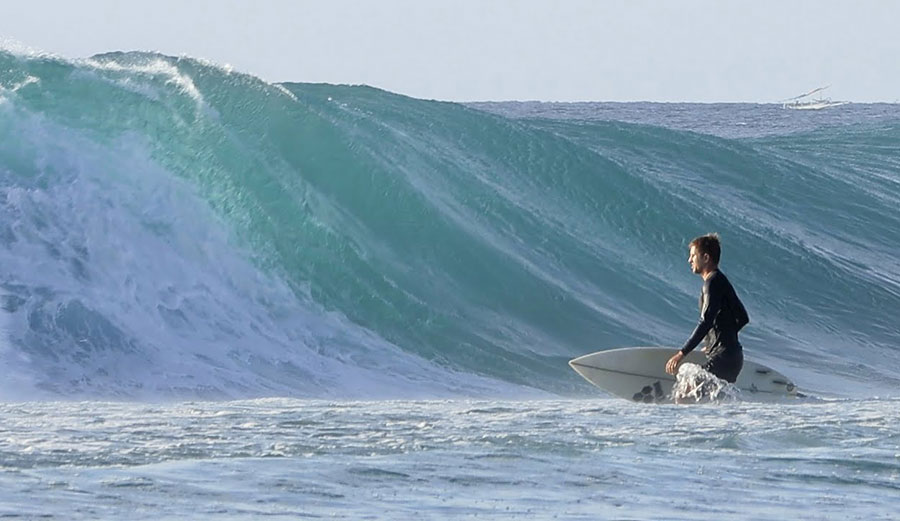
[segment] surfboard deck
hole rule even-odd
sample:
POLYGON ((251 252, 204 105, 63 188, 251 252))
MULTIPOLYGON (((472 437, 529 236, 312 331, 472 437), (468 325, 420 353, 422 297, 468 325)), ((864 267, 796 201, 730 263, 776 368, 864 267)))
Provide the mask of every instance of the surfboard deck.
MULTIPOLYGON (((673 403, 670 396, 675 382, 675 376, 665 373, 665 365, 669 358, 676 353, 676 348, 644 347, 629 347, 596 352, 573 359, 568 363, 574 370, 592 384, 615 396, 634 401, 649 403, 673 403)), ((784 375, 762 364, 745 359, 742 370, 735 384, 740 390, 743 398, 760 401, 772 401, 798 397, 796 386, 784 375)), ((698 349, 688 354, 683 361, 703 365, 707 357, 698 349)))

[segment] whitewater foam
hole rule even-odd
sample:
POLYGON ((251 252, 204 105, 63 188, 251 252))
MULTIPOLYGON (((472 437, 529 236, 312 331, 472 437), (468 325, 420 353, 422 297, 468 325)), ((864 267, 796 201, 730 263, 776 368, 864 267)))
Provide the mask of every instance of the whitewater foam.
POLYGON ((108 396, 137 397, 179 395, 218 397, 237 395, 326 395, 337 389, 350 396, 394 396, 413 391, 437 396, 462 387, 477 394, 499 385, 436 368, 402 352, 334 312, 326 311, 252 265, 253 255, 234 245, 218 217, 199 199, 192 188, 156 164, 140 137, 132 135, 107 143, 95 143, 68 129, 50 124, 39 116, 20 112, 13 125, 19 136, 16 153, 20 162, 30 161, 35 168, 30 186, 5 186, 2 213, 11 233, 2 259, 10 274, 4 279, 8 302, 15 301, 5 318, 14 323, 11 333, 16 344, 29 346, 30 355, 24 359, 5 349, 4 361, 31 382, 34 395, 59 394, 71 397, 97 393, 108 396))
POLYGON ((676 377, 676 381, 672 390, 672 399, 677 403, 704 403, 709 402, 720 403, 742 399, 740 389, 724 380, 720 379, 697 364, 687 362, 680 365, 676 377))

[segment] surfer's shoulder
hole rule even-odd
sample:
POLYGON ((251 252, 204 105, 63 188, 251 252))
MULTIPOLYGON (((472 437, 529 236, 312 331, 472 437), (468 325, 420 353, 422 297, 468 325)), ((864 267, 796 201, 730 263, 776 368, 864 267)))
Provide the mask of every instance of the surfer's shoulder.
POLYGON ((730 284, 727 278, 720 270, 716 270, 711 273, 709 277, 704 280, 704 290, 709 291, 716 292, 717 290, 721 290, 731 285, 730 284))
POLYGON ((712 284, 717 284, 728 283, 728 280, 724 273, 721 270, 717 269, 710 276, 707 280, 707 283, 712 284))

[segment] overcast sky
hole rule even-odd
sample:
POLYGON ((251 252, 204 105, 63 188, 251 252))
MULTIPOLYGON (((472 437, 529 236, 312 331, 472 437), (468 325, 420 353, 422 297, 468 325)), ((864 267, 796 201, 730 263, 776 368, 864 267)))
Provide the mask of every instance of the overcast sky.
POLYGON ((481 100, 726 101, 773 102, 829 83, 831 98, 862 102, 900 100, 900 0, 660 1, 628 0, 254 0, 0 0, 0 38, 74 59, 112 50, 146 50, 205 58, 272 81, 366 84, 416 97, 463 101, 481 100))

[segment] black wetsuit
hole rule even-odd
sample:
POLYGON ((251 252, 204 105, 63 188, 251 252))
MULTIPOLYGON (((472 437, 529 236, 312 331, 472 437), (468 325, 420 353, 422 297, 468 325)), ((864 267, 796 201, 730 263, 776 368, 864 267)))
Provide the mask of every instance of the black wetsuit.
POLYGON ((742 347, 738 339, 738 331, 749 322, 746 310, 726 276, 720 271, 715 271, 704 283, 700 298, 700 319, 690 338, 686 342, 680 351, 685 355, 692 351, 705 336, 706 342, 706 352, 709 359, 703 367, 718 377, 734 383, 743 365, 742 347))

